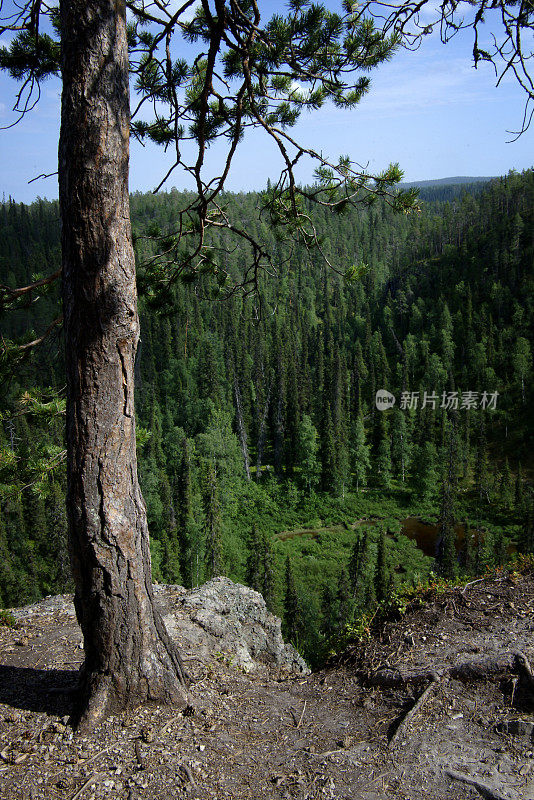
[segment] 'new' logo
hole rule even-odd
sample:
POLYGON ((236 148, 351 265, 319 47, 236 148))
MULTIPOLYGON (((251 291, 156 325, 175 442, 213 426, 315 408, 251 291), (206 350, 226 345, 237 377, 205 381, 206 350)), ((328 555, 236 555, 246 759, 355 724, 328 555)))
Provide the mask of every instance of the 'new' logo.
POLYGON ((376 392, 375 400, 376 406, 378 410, 383 411, 394 406, 396 400, 395 396, 386 390, 385 389, 381 389, 376 392))

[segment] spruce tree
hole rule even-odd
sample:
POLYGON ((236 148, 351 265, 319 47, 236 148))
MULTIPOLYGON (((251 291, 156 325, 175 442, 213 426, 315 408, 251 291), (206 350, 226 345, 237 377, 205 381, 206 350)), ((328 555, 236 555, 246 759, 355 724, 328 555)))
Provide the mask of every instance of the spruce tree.
POLYGON ((362 608, 372 605, 376 599, 375 572, 375 561, 372 535, 367 531, 358 537, 353 546, 349 563, 349 582, 356 606, 362 608))
POLYGON ((523 488, 523 479, 521 463, 519 461, 516 475, 514 491, 514 503, 516 510, 520 510, 523 502, 524 493, 523 488))
POLYGON ((508 458, 506 458, 501 474, 499 489, 499 499, 502 505, 506 510, 510 510, 513 504, 514 494, 514 490, 513 479, 508 460, 508 458))
POLYGON ((462 556, 463 566, 463 570, 467 575, 471 575, 475 572, 476 561, 475 540, 468 521, 467 518, 464 522, 464 535, 462 556))
POLYGON ((534 553, 534 499, 532 495, 526 499, 523 522, 518 544, 520 552, 527 554, 531 554, 534 553))
POLYGON ((177 526, 176 533, 180 548, 180 571, 185 585, 189 587, 193 585, 194 568, 193 563, 193 537, 191 466, 190 441, 185 437, 182 446, 182 454, 175 482, 175 489, 177 516, 176 522, 177 526))
POLYGON ((67 522, 65 504, 65 495, 64 488, 55 480, 50 487, 45 500, 49 543, 49 548, 54 562, 53 589, 54 593, 64 593, 71 590, 71 583, 70 568, 67 544, 67 522))
POLYGON ((321 632, 327 639, 331 638, 336 632, 336 622, 335 595, 330 583, 324 583, 321 598, 321 632))
POLYGON ((391 487, 392 473, 391 451, 388 439, 384 439, 380 444, 375 462, 376 472, 376 479, 377 485, 384 489, 388 489, 391 487))
POLYGON ((425 503, 436 494, 438 481, 437 462, 437 454, 435 446, 433 442, 427 441, 416 450, 412 459, 411 472, 411 485, 417 498, 425 503))
POLYGON ((262 573, 261 591, 267 607, 269 611, 273 612, 276 604, 276 591, 274 567, 274 556, 270 540, 267 533, 265 531, 261 538, 262 573))
POLYGON ((490 502, 490 475, 488 463, 488 458, 486 436, 486 429, 484 412, 480 412, 476 456, 474 471, 474 478, 476 491, 480 501, 490 502))
POLYGON ((0 505, 0 607, 12 607, 16 605, 19 599, 19 589, 8 544, 4 515, 0 505))
POLYGON ((340 572, 337 584, 336 601, 337 630, 341 631, 349 621, 350 616, 351 604, 350 599, 351 597, 350 586, 347 572, 343 567, 340 572))
POLYGON ((262 546, 262 541, 256 524, 254 522, 251 532, 249 542, 249 553, 246 565, 246 575, 245 579, 248 586, 261 593, 262 585, 262 573, 263 569, 262 546))
POLYGON ((393 472, 396 478, 404 482, 407 470, 409 467, 411 448, 410 433, 406 418, 406 413, 395 406, 392 413, 391 436, 391 448, 392 466, 393 472))
POLYGON ((362 413, 360 412, 352 423, 351 429, 350 448, 350 462, 353 475, 354 486, 357 492, 367 485, 368 477, 371 468, 370 457, 370 449, 366 442, 366 438, 362 413))
POLYGON ((290 350, 287 362, 287 373, 286 383, 287 387, 286 400, 286 432, 285 463, 288 476, 293 476, 294 468, 298 462, 299 435, 301 430, 300 419, 301 421, 301 413, 297 369, 297 354, 295 344, 293 340, 290 345, 290 350))
POLYGON ((442 481, 441 494, 440 521, 439 526, 439 545, 437 557, 437 562, 440 574, 447 578, 454 578, 457 573, 457 560, 455 544, 456 539, 454 519, 454 503, 451 485, 446 478, 442 481))
POLYGON ((502 531, 499 531, 494 538, 494 562, 496 566, 504 566, 508 560, 508 548, 506 539, 502 531))
POLYGON ((457 557, 455 544, 456 540, 455 521, 457 486, 458 456, 458 444, 456 428, 457 417, 453 415, 450 421, 445 420, 446 436, 446 450, 445 454, 446 462, 444 466, 441 488, 440 521, 439 525, 440 535, 437 560, 440 573, 447 578, 454 578, 458 570, 457 557))
POLYGON ((360 571, 362 556, 364 548, 364 535, 358 532, 355 537, 354 542, 352 546, 348 564, 348 571, 349 583, 353 596, 356 597, 359 587, 360 571))
POLYGON ((317 486, 320 475, 320 466, 318 458, 319 446, 318 433, 309 415, 304 414, 299 423, 297 441, 297 460, 296 462, 299 467, 301 480, 308 494, 317 486))
POLYGON ((390 589, 391 577, 388 565, 387 552, 387 536, 385 531, 381 530, 379 535, 377 559, 375 575, 376 599, 380 602, 386 599, 390 589))
POLYGON ((331 409, 330 403, 327 403, 323 416, 323 421, 321 435, 321 447, 320 451, 321 461, 321 488, 325 491, 336 492, 339 487, 339 480, 336 445, 331 409))
POLYGON ((169 480, 166 471, 160 469, 159 476, 160 495, 162 506, 162 525, 163 529, 161 538, 163 545, 163 555, 161 565, 164 582, 174 584, 180 584, 182 580, 180 569, 180 546, 177 531, 177 523, 169 480))
POLYGON ((480 555, 481 561, 481 571, 495 566, 495 554, 496 550, 495 545, 495 535, 489 528, 483 532, 481 543, 480 555))
POLYGON ((284 614, 285 636, 294 644, 298 643, 301 624, 301 612, 299 598, 297 592, 293 570, 290 558, 291 557, 287 556, 285 566, 285 582, 284 605, 284 614))
POLYGON ((208 579, 221 575, 223 570, 222 549, 222 536, 219 498, 216 469, 213 462, 209 461, 205 464, 204 487, 205 538, 205 560, 206 574, 208 579))

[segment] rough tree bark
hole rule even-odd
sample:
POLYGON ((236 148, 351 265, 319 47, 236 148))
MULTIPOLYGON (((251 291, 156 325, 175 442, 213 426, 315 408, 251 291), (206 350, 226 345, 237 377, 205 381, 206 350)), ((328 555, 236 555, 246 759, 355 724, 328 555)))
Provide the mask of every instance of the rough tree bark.
POLYGON ((78 725, 88 730, 107 715, 144 702, 161 701, 183 705, 186 701, 185 678, 181 663, 153 603, 150 556, 146 512, 137 477, 134 406, 134 363, 139 334, 134 258, 130 226, 128 184, 130 119, 125 7, 123 0, 64 0, 60 3, 63 84, 59 166, 60 203, 62 226, 64 325, 68 389, 67 418, 69 544, 74 576, 76 613, 84 635, 85 659, 81 674, 78 725))

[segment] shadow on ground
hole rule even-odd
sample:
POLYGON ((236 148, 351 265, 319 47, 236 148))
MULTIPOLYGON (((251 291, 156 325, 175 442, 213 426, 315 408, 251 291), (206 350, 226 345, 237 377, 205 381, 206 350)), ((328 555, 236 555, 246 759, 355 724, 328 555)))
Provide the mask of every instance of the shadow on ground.
POLYGON ((35 712, 44 712, 51 715, 63 716, 71 714, 77 688, 78 671, 69 670, 56 670, 28 668, 0 665, 0 703, 20 709, 35 712))

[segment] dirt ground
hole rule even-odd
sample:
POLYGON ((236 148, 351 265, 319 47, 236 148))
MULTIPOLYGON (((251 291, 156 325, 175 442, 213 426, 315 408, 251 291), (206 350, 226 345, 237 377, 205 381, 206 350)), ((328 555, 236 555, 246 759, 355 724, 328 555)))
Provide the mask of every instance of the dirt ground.
POLYGON ((534 800, 534 692, 526 672, 517 667, 518 652, 534 663, 534 576, 512 579, 504 575, 429 599, 422 608, 410 611, 400 620, 384 624, 364 646, 353 648, 327 670, 291 680, 259 679, 236 670, 221 654, 199 662, 192 651, 182 653, 192 679, 190 708, 181 713, 166 707, 144 708, 107 720, 89 738, 76 737, 68 723, 82 652, 80 635, 69 598, 51 598, 18 613, 18 628, 0 627, 0 798, 8 800, 124 798, 128 800, 269 798, 379 800, 460 800, 483 797, 499 800, 534 800))

